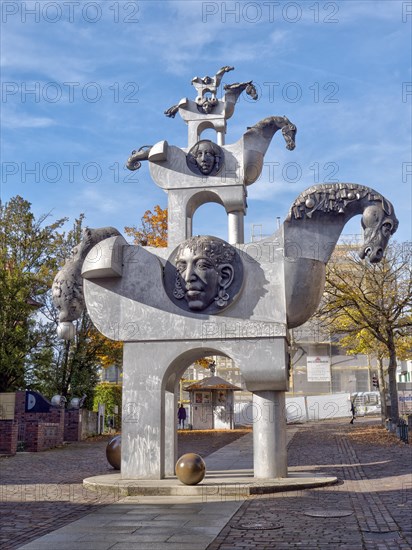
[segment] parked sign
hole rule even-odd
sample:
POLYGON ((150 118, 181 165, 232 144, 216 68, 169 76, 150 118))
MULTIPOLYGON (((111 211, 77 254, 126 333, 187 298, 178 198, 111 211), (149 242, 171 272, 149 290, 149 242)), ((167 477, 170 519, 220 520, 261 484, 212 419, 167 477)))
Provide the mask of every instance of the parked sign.
POLYGON ((329 356, 307 356, 307 382, 331 382, 330 358, 329 356))
POLYGON ((412 391, 398 390, 399 410, 400 414, 411 414, 412 412, 412 391))

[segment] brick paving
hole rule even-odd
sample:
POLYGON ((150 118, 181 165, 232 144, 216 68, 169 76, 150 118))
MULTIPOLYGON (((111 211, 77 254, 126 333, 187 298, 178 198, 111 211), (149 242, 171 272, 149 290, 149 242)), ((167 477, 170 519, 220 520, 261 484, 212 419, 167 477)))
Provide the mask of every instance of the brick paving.
MULTIPOLYGON (((412 550, 412 445, 386 445, 351 439, 352 426, 346 421, 332 422, 312 423, 301 427, 290 444, 288 455, 289 466, 298 466, 319 474, 336 475, 340 481, 339 485, 273 495, 258 496, 247 500, 207 550, 243 550, 247 549, 268 550, 302 549, 307 550, 332 548, 350 550, 412 550)), ((379 421, 362 419, 357 421, 356 429, 379 421)))
MULTIPOLYGON (((252 549, 265 550, 306 549, 383 550, 412 549, 412 445, 386 444, 361 436, 369 427, 378 423, 378 419, 359 419, 352 427, 347 420, 312 423, 300 426, 289 447, 288 462, 292 471, 295 466, 309 474, 334 475, 341 480, 339 485, 322 488, 255 496, 248 499, 209 546, 207 550, 241 550, 252 549)), ((117 496, 88 492, 83 489, 81 482, 84 477, 112 471, 108 466, 104 454, 106 441, 74 443, 64 448, 33 454, 19 454, 14 458, 0 459, 2 500, 0 504, 1 530, 0 547, 5 550, 16 549, 25 543, 89 513, 104 505, 115 501, 117 496)), ((205 456, 229 441, 208 436, 189 436, 179 438, 179 453, 194 451, 205 456)))
POLYGON ((83 489, 82 481, 85 475, 92 475, 96 472, 103 473, 109 472, 110 468, 105 458, 105 448, 107 440, 99 441, 75 443, 67 446, 37 453, 18 453, 13 457, 0 459, 0 548, 7 550, 17 548, 28 541, 41 536, 78 518, 109 502, 113 502, 115 496, 98 494, 83 489))
MULTIPOLYGON (((117 501, 120 497, 103 491, 95 492, 84 488, 82 482, 85 477, 114 472, 106 460, 105 449, 110 436, 71 444, 61 447, 37 453, 19 453, 12 457, 0 457, 0 549, 5 550, 13 550, 30 541, 57 529, 103 506, 117 501)), ((217 432, 183 432, 179 437, 179 455, 188 452, 197 452, 204 457, 245 434, 245 431, 237 430, 231 433, 217 432)))

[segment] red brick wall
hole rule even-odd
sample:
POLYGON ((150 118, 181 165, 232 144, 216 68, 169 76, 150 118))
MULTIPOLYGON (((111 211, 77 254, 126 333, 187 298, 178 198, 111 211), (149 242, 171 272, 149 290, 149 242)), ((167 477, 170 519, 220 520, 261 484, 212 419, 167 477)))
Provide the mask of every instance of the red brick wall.
POLYGON ((17 445, 17 440, 18 422, 15 420, 0 420, 0 454, 9 455, 13 455, 16 453, 17 445))
POLYGON ((30 452, 35 452, 43 450, 63 444, 64 438, 65 408, 52 408, 48 413, 25 412, 25 401, 26 391, 16 392, 16 400, 15 419, 19 424, 21 429, 20 432, 24 434, 24 450, 30 452))
POLYGON ((79 441, 81 438, 80 409, 73 409, 65 411, 65 415, 64 424, 65 422, 64 431, 64 441, 79 441))
POLYGON ((38 424, 37 442, 37 451, 45 450, 62 444, 60 424, 56 423, 48 423, 44 422, 38 424))

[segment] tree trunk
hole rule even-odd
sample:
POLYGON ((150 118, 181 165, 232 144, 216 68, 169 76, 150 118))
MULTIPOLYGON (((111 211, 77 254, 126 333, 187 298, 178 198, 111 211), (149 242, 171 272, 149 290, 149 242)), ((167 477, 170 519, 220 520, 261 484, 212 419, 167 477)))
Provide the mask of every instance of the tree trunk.
POLYGON ((397 388, 396 373, 397 367, 396 352, 392 337, 390 338, 389 347, 388 345, 389 355, 389 365, 388 369, 389 381, 389 389, 391 405, 391 410, 390 414, 392 423, 396 425, 399 419, 398 397, 397 388))
POLYGON ((382 425, 385 426, 385 422, 388 416, 386 401, 386 386, 383 367, 383 361, 382 357, 377 357, 378 375, 379 390, 380 394, 381 404, 381 415, 382 425))

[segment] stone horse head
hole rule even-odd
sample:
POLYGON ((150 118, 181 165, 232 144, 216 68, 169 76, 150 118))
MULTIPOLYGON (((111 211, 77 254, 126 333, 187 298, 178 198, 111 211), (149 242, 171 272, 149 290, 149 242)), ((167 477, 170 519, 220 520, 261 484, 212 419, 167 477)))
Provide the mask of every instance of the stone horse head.
POLYGON ((372 263, 377 263, 382 259, 384 251, 388 243, 390 237, 396 230, 398 226, 398 221, 394 213, 392 205, 385 200, 379 203, 366 207, 363 213, 361 223, 364 233, 364 243, 362 247, 359 251, 359 255, 361 259, 367 258, 372 263))
POLYGON ((382 258, 390 237, 397 229, 398 223, 392 204, 377 191, 362 185, 350 183, 327 184, 314 185, 299 195, 292 205, 284 226, 285 258, 285 279, 286 301, 288 305, 288 327, 294 328, 306 322, 316 310, 320 301, 324 286, 326 267, 345 224, 356 215, 362 215, 362 225, 364 232, 364 242, 359 252, 361 259, 367 258, 371 263, 378 263, 382 258))

